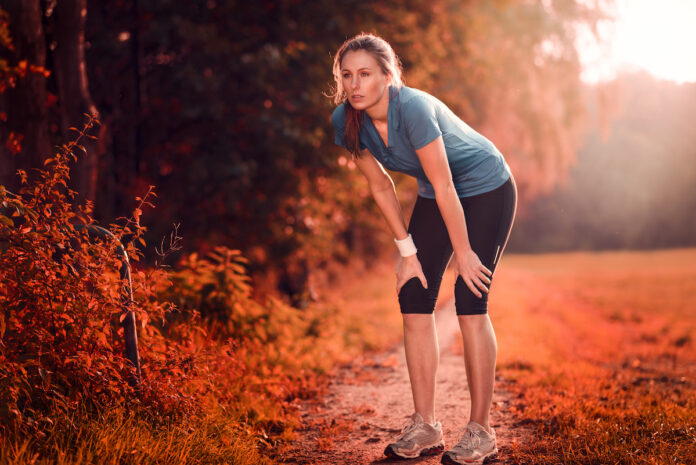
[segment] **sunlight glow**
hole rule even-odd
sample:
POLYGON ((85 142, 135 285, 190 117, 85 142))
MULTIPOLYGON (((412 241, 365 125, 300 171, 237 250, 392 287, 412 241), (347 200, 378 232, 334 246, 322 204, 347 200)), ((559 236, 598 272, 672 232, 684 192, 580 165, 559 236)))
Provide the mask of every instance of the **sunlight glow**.
POLYGON ((605 23, 601 24, 599 30, 601 38, 606 44, 599 46, 587 30, 581 30, 577 44, 583 66, 582 80, 589 83, 612 79, 621 69, 644 69, 659 78, 679 82, 696 81, 696 7, 696 1, 688 0, 616 0, 616 9, 610 12, 616 19, 613 24, 605 23))

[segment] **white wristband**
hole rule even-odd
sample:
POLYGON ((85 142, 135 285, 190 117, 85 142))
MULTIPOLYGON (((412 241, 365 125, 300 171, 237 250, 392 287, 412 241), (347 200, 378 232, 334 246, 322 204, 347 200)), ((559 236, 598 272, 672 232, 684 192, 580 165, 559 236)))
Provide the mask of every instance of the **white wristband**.
POLYGON ((412 238, 411 234, 409 233, 408 237, 402 240, 394 239, 395 242, 399 250, 401 256, 404 257, 410 256, 417 253, 417 250, 412 238))

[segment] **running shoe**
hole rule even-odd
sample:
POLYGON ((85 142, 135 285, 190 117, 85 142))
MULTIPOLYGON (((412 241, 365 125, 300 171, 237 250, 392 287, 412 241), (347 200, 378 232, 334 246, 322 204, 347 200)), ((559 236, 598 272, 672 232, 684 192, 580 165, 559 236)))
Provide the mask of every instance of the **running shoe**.
POLYGON ((496 444, 496 438, 494 429, 492 427, 490 435, 484 427, 478 423, 471 421, 466 427, 463 435, 460 441, 451 449, 443 454, 441 462, 446 465, 481 464, 485 463, 496 458, 498 454, 498 450, 496 444))
POLYGON ((408 423, 403 427, 399 435, 395 441, 387 446, 384 452, 385 455, 392 458, 414 458, 424 455, 434 455, 444 450, 444 442, 441 423, 437 422, 433 425, 424 422, 423 418, 419 413, 415 412, 410 418, 408 423))

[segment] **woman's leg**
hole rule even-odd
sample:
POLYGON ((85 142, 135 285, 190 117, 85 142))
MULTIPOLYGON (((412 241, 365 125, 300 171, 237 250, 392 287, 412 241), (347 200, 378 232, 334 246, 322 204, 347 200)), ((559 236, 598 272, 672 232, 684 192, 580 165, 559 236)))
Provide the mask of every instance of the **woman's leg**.
POLYGON ((497 342, 493 328, 487 313, 486 314, 462 315, 458 316, 464 343, 464 359, 471 400, 471 407, 470 420, 481 424, 490 433, 489 414, 494 387, 495 366, 497 355, 497 342))
POLYGON ((439 348, 433 314, 403 314, 404 334, 404 345, 415 411, 421 414, 425 422, 431 424, 435 423, 434 405, 435 395, 435 385, 436 375, 439 363, 439 348))
POLYGON ((399 294, 399 301, 403 318, 405 351, 415 409, 427 423, 435 423, 434 404, 436 374, 439 362, 439 350, 433 312, 443 274, 452 255, 452 249, 445 223, 441 216, 435 199, 428 199, 418 196, 409 224, 409 231, 418 250, 417 254, 428 284, 428 289, 423 288, 419 278, 413 278, 404 284, 399 294))
MULTIPOLYGON (((470 420, 480 424, 490 433, 489 415, 494 387, 495 371, 495 364, 497 356, 497 340, 487 310, 488 294, 484 293, 482 298, 475 297, 460 276, 455 283, 455 304, 464 343, 464 358, 471 400, 471 415, 470 420)), ((514 179, 510 178, 508 182, 491 192, 462 199, 471 247, 486 267, 494 272, 507 242, 513 224, 516 209, 517 195, 514 179)))

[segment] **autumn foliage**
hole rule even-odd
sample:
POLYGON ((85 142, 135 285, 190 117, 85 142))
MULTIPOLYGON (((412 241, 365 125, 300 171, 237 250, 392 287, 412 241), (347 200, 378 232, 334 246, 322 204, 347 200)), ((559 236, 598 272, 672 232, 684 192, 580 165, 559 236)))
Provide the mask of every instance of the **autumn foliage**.
POLYGON ((300 310, 269 294, 261 301, 254 299, 252 284, 246 270, 249 261, 237 250, 217 246, 205 258, 191 252, 173 267, 164 264, 171 252, 182 247, 176 231, 156 249, 159 258, 154 267, 139 267, 145 245, 141 215, 153 196, 152 187, 137 202, 132 215, 104 228, 111 233, 99 237, 87 231, 97 225, 91 215, 91 203, 74 207, 74 192, 67 187, 71 166, 96 120, 91 118, 74 140, 45 161, 45 167, 31 184, 23 171, 21 191, 13 193, 0 186, 0 283, 0 389, 1 445, 0 462, 51 456, 58 451, 83 454, 73 460, 89 462, 85 457, 105 457, 135 463, 164 460, 168 463, 184 463, 195 453, 202 462, 240 455, 240 463, 263 463, 259 450, 275 453, 275 446, 289 438, 296 423, 293 400, 315 394, 321 385, 321 376, 339 362, 348 360, 380 339, 332 304, 312 302, 300 310), (136 315, 142 373, 141 383, 132 386, 133 367, 124 355, 122 319, 130 308, 136 315), (125 298, 128 282, 119 275, 122 259, 117 250, 122 245, 132 265, 132 302, 125 298), (110 435, 125 428, 136 433, 114 439, 110 435), (163 441, 172 441, 176 445, 152 455, 163 441))
MULTIPOLYGON (((0 334, 2 338, 0 372, 0 396, 10 401, 2 404, 3 426, 32 429, 40 432, 44 423, 53 424, 56 415, 66 414, 76 408, 87 406, 101 409, 123 404, 128 400, 144 401, 147 406, 168 406, 168 410, 187 411, 192 408, 191 398, 157 376, 148 376, 142 384, 138 397, 128 382, 131 364, 124 358, 123 329, 119 324, 124 318, 123 294, 127 281, 122 281, 118 273, 122 261, 116 250, 123 241, 130 260, 137 260, 142 254, 135 245, 145 229, 137 220, 138 213, 147 199, 141 199, 133 217, 121 225, 109 225, 113 236, 98 240, 91 237, 84 226, 93 224, 90 204, 73 208, 70 203, 75 193, 65 186, 69 176, 69 161, 74 160, 82 138, 93 137, 86 133, 97 122, 91 119, 76 140, 60 148, 53 158, 46 159, 47 170, 40 172, 40 180, 33 185, 26 184, 26 173, 19 171, 24 185, 16 195, 0 187, 3 211, 0 228, 3 251, 0 255, 0 279, 3 285, 0 291, 0 334)), ((171 306, 146 297, 152 296, 152 283, 161 277, 156 269, 148 276, 138 272, 134 280, 137 296, 137 314, 144 336, 150 341, 149 374, 154 375, 159 368, 171 363, 182 364, 185 359, 170 352, 171 346, 148 322, 163 319, 171 306)))

